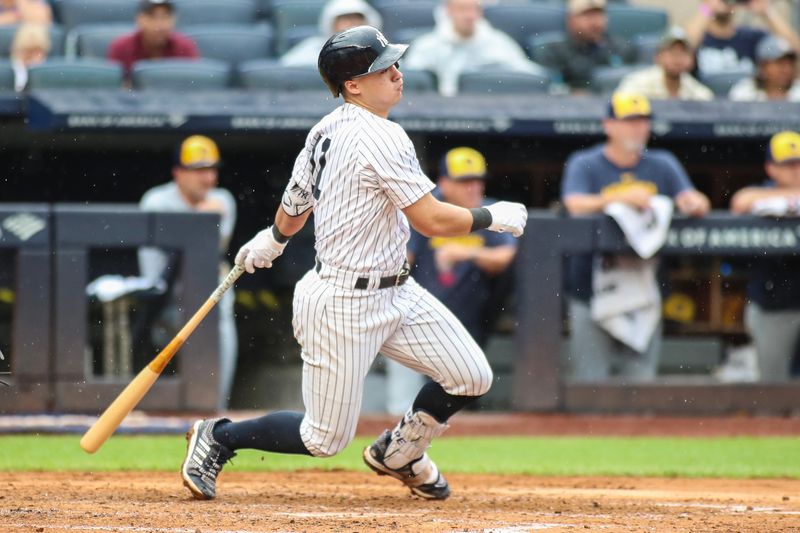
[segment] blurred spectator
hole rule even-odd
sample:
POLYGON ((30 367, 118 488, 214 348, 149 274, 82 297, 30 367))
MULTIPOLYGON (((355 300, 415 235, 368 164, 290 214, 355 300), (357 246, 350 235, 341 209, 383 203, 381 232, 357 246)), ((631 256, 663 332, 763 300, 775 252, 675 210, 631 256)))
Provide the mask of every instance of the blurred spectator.
POLYGON ((563 41, 550 45, 544 50, 539 58, 543 65, 560 73, 565 84, 575 91, 589 91, 593 68, 600 66, 618 66, 635 63, 637 58, 636 48, 626 41, 607 34, 608 18, 606 11, 606 0, 568 0, 566 22, 567 35, 563 41))
MULTIPOLYGON (((412 229, 408 247, 408 257, 414 279, 435 296, 452 311, 481 346, 485 345, 498 309, 492 308, 497 302, 497 283, 504 280, 501 276, 509 267, 517 251, 517 241, 509 234, 481 230, 466 236, 447 238, 427 238, 412 229)), ((434 194, 437 198, 465 208, 474 208, 491 203, 484 198, 487 165, 482 153, 467 147, 459 147, 446 152, 441 161, 437 189, 434 194)), ((421 375, 387 359, 387 411, 393 414, 404 412, 424 380, 421 375)))
MULTIPOLYGON (((485 304, 491 300, 493 279, 508 268, 516 253, 516 240, 509 234, 481 230, 464 237, 427 239, 413 229, 408 246, 409 258, 414 278, 424 287, 452 310, 479 344, 484 345, 487 339, 486 316, 485 304)), ((461 147, 448 151, 441 160, 436 196, 445 201, 466 208, 476 208, 488 203, 484 196, 487 173, 486 161, 481 153, 471 148, 461 147)))
POLYGON ((24 24, 19 27, 15 34, 12 42, 10 58, 14 72, 14 82, 15 90, 20 91, 24 90, 27 85, 29 67, 39 64, 45 61, 50 51, 51 43, 47 27, 40 24, 24 24))
MULTIPOLYGON (((694 188, 678 160, 668 151, 646 148, 651 130, 651 110, 649 100, 641 95, 617 92, 612 97, 603 126, 608 139, 605 143, 573 153, 567 161, 562 182, 562 199, 569 214, 573 216, 603 213, 608 204, 620 202, 641 210, 649 209, 656 194, 672 197, 678 210, 686 215, 701 216, 707 213, 710 207, 708 199, 694 188)), ((581 381, 598 381, 609 377, 615 369, 620 375, 633 380, 649 380, 656 375, 660 350, 661 320, 647 347, 641 353, 611 336, 593 320, 590 306, 593 295, 593 277, 598 268, 613 268, 615 258, 581 254, 570 258, 566 279, 572 333, 569 345, 568 357, 573 379, 581 381)))
POLYGON ((738 25, 734 16, 740 8, 747 10, 763 19, 771 32, 786 39, 795 51, 800 51, 800 38, 787 22, 773 8, 769 0, 752 0, 748 1, 726 0, 702 0, 695 16, 688 22, 686 27, 690 42, 697 50, 697 68, 701 78, 705 74, 752 68, 756 61, 756 45, 768 34, 763 29, 738 25))
POLYGON ((461 72, 478 70, 488 67, 496 67, 509 70, 538 73, 545 72, 541 67, 527 58, 523 50, 513 39, 503 32, 492 27, 484 17, 480 0, 445 0, 435 11, 436 26, 434 30, 415 39, 411 44, 402 66, 411 69, 427 70, 436 74, 439 85, 439 92, 446 96, 454 96, 458 91, 458 81, 461 72))
MULTIPOLYGON (((753 262, 748 285, 748 300, 745 311, 745 324, 755 344, 761 380, 768 382, 789 380, 792 361, 800 339, 800 260, 791 256, 770 256, 753 262)), ((769 179, 760 186, 748 187, 737 192, 731 200, 731 212, 738 214, 750 213, 771 216, 800 216, 800 133, 785 131, 772 136, 768 146, 765 170, 769 179)))
POLYGON ((693 77, 690 73, 694 67, 694 58, 693 51, 684 30, 678 27, 673 27, 662 36, 654 59, 655 65, 628 75, 621 81, 618 91, 638 93, 652 99, 708 100, 712 100, 714 96, 712 91, 693 77))
POLYGON ((108 58, 122 65, 126 77, 130 77, 133 64, 140 60, 176 57, 183 58, 199 58, 199 52, 195 42, 188 37, 174 30, 175 26, 175 5, 169 0, 140 0, 138 14, 136 18, 137 31, 131 34, 122 36, 113 41, 109 47, 108 58))
POLYGON ((19 24, 33 24, 50 25, 52 22, 52 11, 49 4, 46 0, 0 0, 0 26, 14 25, 19 24))
POLYGON ((762 101, 777 100, 800 101, 800 83, 797 79, 797 65, 798 53, 783 39, 776 36, 768 36, 760 41, 756 49, 757 68, 753 76, 742 79, 733 86, 729 93, 729 99, 739 101, 762 101))
MULTIPOLYGON (((145 193, 140 202, 141 209, 149 211, 188 212, 205 212, 218 213, 221 217, 219 225, 219 250, 222 255, 226 254, 236 220, 236 202, 228 190, 217 187, 220 156, 217 145, 209 137, 194 135, 185 139, 177 149, 172 170, 173 181, 152 188, 145 193)), ((144 247, 139 250, 140 274, 154 285, 161 279, 169 285, 169 299, 161 303, 162 309, 150 309, 151 319, 163 325, 162 329, 176 333, 182 322, 175 296, 180 293, 175 288, 177 258, 157 248, 144 247)), ((219 303, 220 353, 219 381, 220 385, 220 400, 218 406, 221 410, 227 407, 235 371, 238 345, 235 322, 233 313, 234 301, 234 291, 227 291, 219 303)), ((229 272, 230 265, 223 261, 220 266, 220 280, 229 272)), ((143 331, 158 331, 158 328, 142 327, 143 331)), ((164 338, 169 341, 171 334, 164 338)))
POLYGON ((361 25, 369 25, 381 30, 382 20, 378 12, 363 0, 330 0, 325 6, 321 13, 319 20, 319 34, 305 39, 286 52, 280 59, 281 64, 291 66, 316 66, 320 50, 329 37, 334 34, 349 28, 361 25))

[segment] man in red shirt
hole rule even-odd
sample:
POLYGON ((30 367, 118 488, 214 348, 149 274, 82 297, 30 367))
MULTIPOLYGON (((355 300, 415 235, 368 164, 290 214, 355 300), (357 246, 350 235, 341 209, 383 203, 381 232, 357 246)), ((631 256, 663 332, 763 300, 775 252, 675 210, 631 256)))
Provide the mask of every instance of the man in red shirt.
POLYGON ((122 36, 111 43, 108 52, 108 59, 120 63, 123 67, 126 78, 129 78, 133 65, 137 61, 147 59, 174 58, 199 58, 199 52, 195 43, 188 37, 174 30, 175 24, 175 5, 169 0, 141 0, 136 20, 137 31, 131 34, 122 36))

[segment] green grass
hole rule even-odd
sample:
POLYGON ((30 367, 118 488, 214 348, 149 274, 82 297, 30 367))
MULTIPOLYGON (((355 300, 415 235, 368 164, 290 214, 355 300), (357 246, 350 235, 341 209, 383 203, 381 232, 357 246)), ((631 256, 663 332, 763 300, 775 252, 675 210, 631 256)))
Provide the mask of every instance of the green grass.
MULTIPOLYGON (((560 476, 587 475, 634 476, 724 477, 728 478, 779 477, 800 478, 800 439, 784 437, 770 438, 694 438, 539 437, 438 438, 431 451, 441 469, 447 472, 549 475, 560 476)), ((182 460, 185 443, 181 436, 114 436, 95 455, 88 455, 78 447, 79 436, 0 436, 0 471, 175 471, 182 460)), ((360 438, 339 455, 326 459, 272 454, 245 450, 238 455, 229 469, 233 471, 282 471, 304 469, 327 469, 364 470, 359 452, 371 439, 360 438)))

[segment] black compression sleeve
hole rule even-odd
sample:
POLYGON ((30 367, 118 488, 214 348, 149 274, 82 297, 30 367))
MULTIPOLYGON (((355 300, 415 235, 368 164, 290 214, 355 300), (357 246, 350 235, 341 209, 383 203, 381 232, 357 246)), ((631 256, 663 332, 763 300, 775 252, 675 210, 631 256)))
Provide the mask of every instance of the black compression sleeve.
POLYGON ((279 230, 275 224, 273 224, 272 227, 272 233, 274 238, 278 243, 283 244, 289 241, 291 237, 283 235, 279 230))
POLYGON ((485 208, 481 207, 482 208, 473 208, 469 210, 473 217, 473 221, 472 226, 470 231, 473 232, 479 230, 488 228, 492 222, 492 216, 489 210, 485 208))

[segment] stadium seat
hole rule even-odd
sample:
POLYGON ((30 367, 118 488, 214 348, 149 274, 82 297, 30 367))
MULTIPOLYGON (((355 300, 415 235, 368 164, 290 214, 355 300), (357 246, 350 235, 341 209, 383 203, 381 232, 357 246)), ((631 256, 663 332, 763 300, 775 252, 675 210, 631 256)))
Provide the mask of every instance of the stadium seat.
POLYGON ((173 0, 176 7, 177 23, 181 28, 194 25, 213 24, 252 24, 256 21, 257 13, 257 7, 254 0, 173 0))
POLYGON ((29 69, 29 77, 28 88, 33 89, 89 88, 118 88, 122 86, 122 70, 119 65, 102 60, 88 58, 71 60, 59 59, 52 59, 29 69))
POLYGON ((420 93, 437 92, 436 76, 432 72, 425 70, 402 69, 402 64, 401 69, 403 76, 403 87, 404 93, 420 93))
POLYGON ((321 11, 327 0, 273 0, 272 5, 272 16, 276 38, 276 51, 278 55, 283 54, 289 47, 288 34, 291 30, 305 26, 313 28, 313 34, 317 33, 318 21, 321 11))
POLYGON ((646 34, 644 35, 638 35, 634 37, 633 42, 637 50, 637 62, 642 63, 652 63, 661 41, 661 35, 657 34, 646 34))
POLYGON ((254 60, 241 63, 238 68, 239 84, 248 89, 257 89, 287 91, 291 92, 307 90, 326 91, 327 89, 316 67, 288 66, 281 65, 275 60, 254 60))
POLYGON ((499 4, 486 7, 484 12, 487 20, 496 28, 505 32, 524 48, 531 37, 554 31, 563 31, 565 22, 565 9, 562 4, 545 2, 535 3, 527 4, 499 4))
MULTIPOLYGON (((0 57, 5 58, 9 57, 14 37, 19 26, 0 26, 0 57)), ((51 44, 50 56, 61 56, 64 52, 64 33, 62 28, 57 25, 51 25, 49 29, 51 44)))
POLYGON ((62 0, 60 9, 62 24, 67 31, 81 24, 108 23, 125 23, 132 24, 136 18, 138 2, 134 0, 62 0))
POLYGON ((545 93, 549 91, 551 80, 549 76, 541 74, 507 71, 477 71, 463 73, 459 78, 459 93, 464 94, 522 94, 545 93))
POLYGON ((722 72, 701 74, 699 81, 711 89, 715 96, 721 98, 726 98, 733 86, 740 80, 753 75, 753 71, 748 68, 738 68, 740 69, 729 70, 722 72))
POLYGON ((233 63, 254 59, 267 58, 273 56, 273 35, 272 28, 266 24, 255 25, 229 24, 227 25, 209 25, 189 27, 184 29, 184 33, 194 40, 199 47, 202 57, 207 58, 224 60, 233 63))
POLYGON ((14 90, 14 81, 15 77, 13 69, 9 61, 4 59, 0 61, 0 91, 5 91, 14 90))
POLYGON ((392 42, 397 43, 409 44, 422 35, 431 32, 432 28, 419 27, 411 28, 401 28, 393 33, 395 34, 390 39, 392 42))
POLYGON ((65 40, 65 56, 69 58, 80 57, 105 58, 110 45, 116 38, 134 31, 135 26, 128 23, 111 23, 107 24, 88 24, 77 26, 70 31, 65 40))
POLYGON ((648 34, 661 34, 668 28, 668 14, 665 9, 618 4, 612 4, 607 6, 608 20, 608 31, 610 35, 625 38, 631 38, 637 35, 648 34))
POLYGON ((230 85, 230 65, 226 62, 219 60, 209 59, 189 60, 183 59, 142 60, 134 64, 132 75, 134 89, 162 89, 195 90, 224 89, 230 85))
POLYGON ((378 10, 383 20, 383 32, 391 42, 408 42, 409 30, 413 30, 415 36, 432 29, 435 25, 434 14, 434 8, 436 4, 430 4, 425 2, 399 1, 381 5, 378 10))
POLYGON ((631 73, 649 67, 650 63, 646 64, 640 64, 617 66, 603 66, 594 68, 590 85, 591 90, 595 93, 603 95, 610 95, 616 89, 623 78, 631 73))
POLYGON ((318 34, 318 28, 315 26, 300 26, 295 28, 289 28, 286 33, 286 41, 287 51, 305 39, 318 34))
POLYGON ((549 48, 563 42, 567 38, 565 32, 561 31, 553 31, 531 36, 526 43, 526 50, 533 61, 542 64, 546 63, 543 59, 547 54, 549 48))

